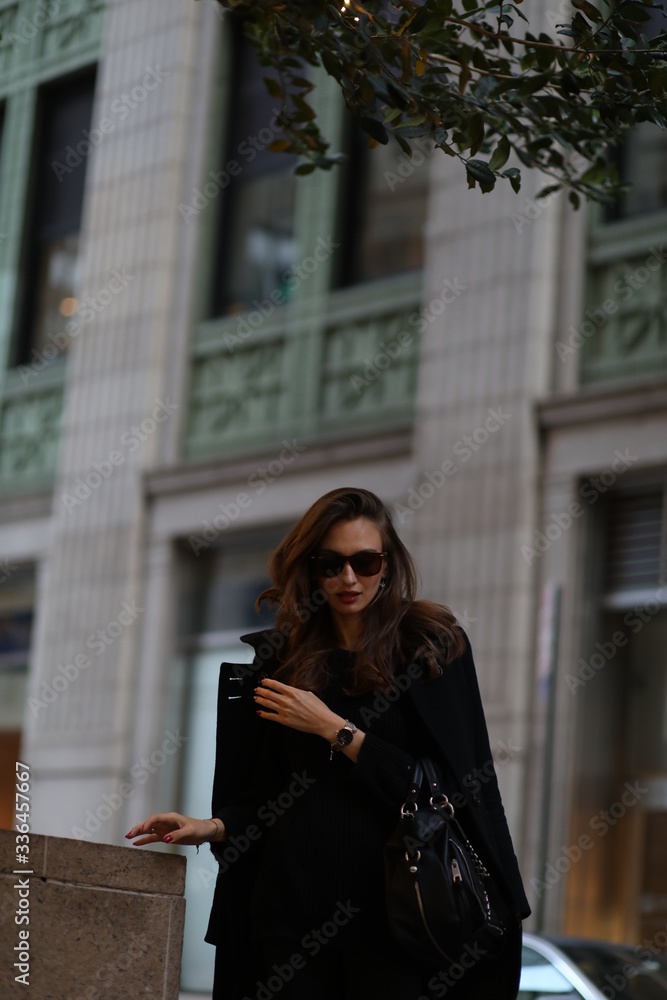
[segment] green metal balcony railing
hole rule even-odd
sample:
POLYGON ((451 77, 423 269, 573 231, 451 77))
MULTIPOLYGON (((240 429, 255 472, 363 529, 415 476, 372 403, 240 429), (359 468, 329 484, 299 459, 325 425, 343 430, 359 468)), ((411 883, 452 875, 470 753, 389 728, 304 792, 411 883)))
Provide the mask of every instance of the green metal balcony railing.
POLYGON ((589 255, 590 268, 584 315, 577 329, 571 329, 564 342, 583 349, 581 375, 583 383, 632 378, 667 372, 667 211, 646 218, 642 217, 600 228, 594 232, 589 255))
POLYGON ((186 457, 212 455, 270 442, 277 435, 324 436, 356 429, 383 427, 411 419, 416 389, 419 338, 414 319, 420 304, 421 275, 408 275, 372 286, 360 286, 327 296, 311 304, 309 314, 295 317, 288 306, 267 318, 254 331, 243 316, 202 324, 196 334, 192 363, 189 418, 184 446, 186 457))

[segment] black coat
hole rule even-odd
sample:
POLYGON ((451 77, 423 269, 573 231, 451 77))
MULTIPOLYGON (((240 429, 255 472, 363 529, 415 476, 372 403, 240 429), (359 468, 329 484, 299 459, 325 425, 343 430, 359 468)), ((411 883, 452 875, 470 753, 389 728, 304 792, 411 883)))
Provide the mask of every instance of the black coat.
MULTIPOLYGON (((419 714, 441 753, 438 763, 456 785, 446 790, 456 805, 464 806, 463 817, 468 835, 494 875, 517 922, 501 957, 493 966, 488 996, 494 1000, 515 1000, 518 989, 521 943, 521 920, 530 914, 499 792, 470 644, 465 636, 466 649, 463 655, 445 667, 442 676, 433 681, 411 680, 407 689, 419 714)), ((246 635, 241 639, 254 647, 256 655, 252 665, 222 663, 219 683, 215 770, 211 813, 215 815, 245 787, 248 774, 261 759, 264 727, 256 712, 253 692, 262 673, 271 674, 276 664, 274 643, 283 638, 270 630, 246 635)), ((258 973, 248 943, 249 918, 247 908, 259 844, 247 838, 233 846, 224 842, 210 846, 221 862, 206 939, 216 947, 216 968, 213 1000, 235 1000, 255 996, 258 973)))

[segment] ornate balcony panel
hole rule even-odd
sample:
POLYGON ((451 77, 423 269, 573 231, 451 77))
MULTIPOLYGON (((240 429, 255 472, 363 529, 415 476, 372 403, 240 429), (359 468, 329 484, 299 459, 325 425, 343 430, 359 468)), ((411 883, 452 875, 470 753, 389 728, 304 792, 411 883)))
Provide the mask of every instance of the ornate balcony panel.
POLYGON ((254 330, 242 316, 202 323, 195 332, 191 373, 189 419, 183 450, 186 457, 200 457, 267 445, 277 437, 292 434, 313 439, 361 429, 373 431, 408 421, 413 417, 419 353, 419 307, 421 300, 421 274, 407 274, 381 282, 338 290, 307 303, 304 308, 273 314, 254 330))
POLYGON ((0 79, 9 73, 20 52, 21 44, 19 2, 0 2, 0 79))
POLYGON ((20 391, 7 391, 0 407, 0 489, 6 490, 48 484, 54 477, 58 455, 65 384, 61 381, 20 391))
POLYGON ((5 0, 0 0, 0 90, 39 82, 40 78, 51 74, 55 65, 62 71, 88 62, 95 57, 101 42, 106 0, 5 0))
POLYGON ((280 338, 255 344, 250 343, 230 352, 224 343, 197 349, 193 363, 190 390, 190 412, 184 452, 188 455, 213 454, 264 436, 268 438, 273 430, 282 423, 285 399, 291 382, 284 375, 285 339, 280 338))
POLYGON ((64 4, 58 5, 52 0, 53 16, 46 20, 38 36, 39 40, 36 54, 38 58, 61 56, 74 47, 79 48, 98 44, 101 37, 102 25, 106 0, 69 0, 64 4))
POLYGON ((659 246, 647 249, 642 255, 596 267, 592 272, 587 307, 578 330, 571 329, 569 340, 573 346, 581 346, 583 351, 582 380, 586 383, 646 375, 667 371, 667 278, 665 272, 666 259, 659 246))
POLYGON ((355 421, 359 418, 378 421, 406 416, 411 412, 416 387, 418 352, 418 338, 415 328, 408 323, 413 310, 395 312, 387 313, 379 312, 375 315, 340 323, 330 327, 325 332, 323 365, 321 375, 320 418, 327 422, 348 419, 355 421))

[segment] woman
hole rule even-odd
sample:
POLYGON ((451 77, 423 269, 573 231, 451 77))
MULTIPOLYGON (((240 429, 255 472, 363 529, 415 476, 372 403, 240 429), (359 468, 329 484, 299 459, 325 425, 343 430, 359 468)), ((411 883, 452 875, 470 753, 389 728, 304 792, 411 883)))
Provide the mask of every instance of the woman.
POLYGON ((272 586, 258 597, 276 606, 276 628, 242 637, 256 649, 254 664, 221 673, 213 816, 203 820, 174 813, 154 814, 126 834, 138 845, 160 842, 198 845, 208 841, 221 864, 207 939, 217 947, 214 999, 264 1000, 279 993, 286 1000, 381 1000, 425 1000, 446 995, 464 1000, 515 1000, 519 979, 521 919, 530 914, 502 807, 469 642, 446 607, 415 599, 416 576, 412 560, 394 529, 388 510, 375 495, 363 489, 341 488, 318 499, 282 541, 271 561, 272 586), (416 758, 429 755, 439 766, 466 832, 499 885, 511 916, 505 948, 494 961, 471 960, 455 966, 422 967, 402 954, 391 939, 384 904, 383 846, 396 824, 416 758))

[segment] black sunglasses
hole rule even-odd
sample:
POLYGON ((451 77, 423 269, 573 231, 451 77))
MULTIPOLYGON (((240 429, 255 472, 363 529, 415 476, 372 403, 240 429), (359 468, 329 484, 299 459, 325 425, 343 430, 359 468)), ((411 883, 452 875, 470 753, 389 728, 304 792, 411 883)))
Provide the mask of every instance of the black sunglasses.
POLYGON ((343 572, 345 565, 349 563, 355 575, 364 577, 377 575, 381 570, 386 552, 362 551, 346 556, 335 552, 320 553, 313 555, 311 559, 315 565, 316 575, 320 577, 337 577, 343 572))

